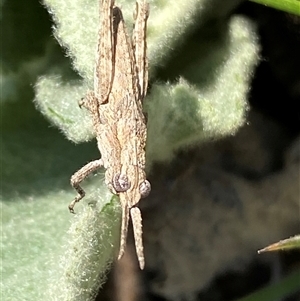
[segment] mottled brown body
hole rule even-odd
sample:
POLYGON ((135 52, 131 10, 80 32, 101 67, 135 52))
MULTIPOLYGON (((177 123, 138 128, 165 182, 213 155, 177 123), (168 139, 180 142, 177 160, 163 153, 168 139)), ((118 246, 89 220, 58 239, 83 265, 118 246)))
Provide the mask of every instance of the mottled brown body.
POLYGON ((146 94, 148 79, 146 49, 146 24, 149 12, 148 4, 144 0, 136 3, 136 16, 132 39, 128 38, 122 13, 119 7, 114 6, 114 0, 102 0, 101 11, 101 27, 99 31, 99 42, 97 50, 94 84, 94 91, 89 91, 86 97, 82 100, 81 105, 89 110, 92 117, 98 145, 101 155, 101 159, 90 162, 71 177, 71 184, 79 194, 69 206, 71 213, 76 202, 83 198, 85 193, 79 185, 81 181, 91 173, 100 167, 106 168, 105 177, 105 182, 112 192, 119 195, 122 209, 122 219, 119 258, 123 255, 125 249, 129 217, 131 216, 133 225, 136 249, 141 269, 144 269, 144 261, 142 237, 142 220, 140 210, 136 206, 141 198, 147 196, 151 189, 150 183, 146 180, 145 167, 145 150, 147 131, 145 118, 142 111, 142 102, 146 94))

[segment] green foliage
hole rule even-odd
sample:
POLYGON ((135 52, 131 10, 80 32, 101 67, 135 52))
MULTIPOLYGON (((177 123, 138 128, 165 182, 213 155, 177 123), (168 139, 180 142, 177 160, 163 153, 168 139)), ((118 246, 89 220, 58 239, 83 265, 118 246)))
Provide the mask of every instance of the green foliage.
POLYGON ((278 298, 282 298, 281 299, 285 298, 289 296, 293 293, 295 293, 299 291, 299 286, 300 272, 299 270, 292 273, 279 281, 261 289, 250 295, 246 297, 236 300, 237 301, 271 301, 278 300, 278 298))
MULTIPOLYGON (((199 39, 199 43, 194 43, 193 50, 196 55, 194 60, 186 63, 178 75, 178 80, 161 84, 154 83, 145 102, 145 109, 148 114, 148 131, 147 158, 149 163, 155 160, 170 160, 177 149, 193 143, 198 143, 205 139, 222 137, 234 133, 244 123, 247 106, 246 97, 253 68, 257 62, 259 48, 253 26, 250 22, 241 17, 232 17, 225 31, 217 27, 212 34, 217 34, 216 39, 211 42, 199 39)), ((77 2, 71 1, 73 5, 65 3, 66 7, 51 1, 46 1, 60 21, 56 33, 58 40, 68 47, 69 55, 74 58, 74 66, 84 78, 83 82, 65 83, 56 75, 41 78, 37 84, 36 91, 36 102, 41 111, 55 124, 60 127, 68 138, 75 142, 86 141, 92 137, 92 129, 88 114, 84 110, 80 110, 76 104, 88 88, 93 89, 93 72, 97 39, 97 27, 91 24, 97 24, 97 14, 89 16, 91 12, 71 7, 85 5, 82 0, 77 2), (86 24, 75 30, 73 19, 86 24), (60 14, 64 15, 59 19, 60 14)), ((152 13, 149 22, 148 53, 149 51, 150 78, 155 72, 155 68, 170 52, 170 47, 174 47, 183 39, 182 35, 188 35, 193 23, 200 12, 208 14, 209 9, 202 8, 199 3, 205 7, 206 1, 195 3, 191 0, 179 4, 178 10, 172 12, 173 24, 163 15, 164 9, 160 10, 152 4, 152 13), (190 19, 184 24, 177 21, 187 18, 186 11, 190 19), (190 15, 193 4, 198 10, 193 11, 194 16, 190 15), (164 31, 160 32, 156 29, 164 27, 164 31)), ((129 6, 132 11, 133 3, 127 2, 122 4, 126 16, 129 6)), ((182 52, 183 60, 187 60, 182 52)), ((96 6, 93 11, 99 10, 96 6)))
POLYGON ((300 235, 296 235, 296 236, 286 239, 280 241, 276 243, 270 245, 258 251, 258 253, 266 252, 271 251, 288 250, 293 249, 300 248, 300 235))
POLYGON ((106 194, 103 193, 103 187, 87 198, 90 200, 90 206, 85 208, 75 219, 68 232, 69 236, 67 242, 66 251, 60 259, 61 266, 51 269, 51 281, 47 292, 49 295, 48 300, 90 300, 94 298, 99 288, 105 280, 105 271, 109 268, 111 260, 115 255, 112 246, 118 245, 120 214, 118 198, 114 197, 111 203, 106 203, 111 196, 109 192, 106 194), (99 202, 99 195, 103 195, 103 200, 99 202))
MULTIPOLYGON (((34 108, 31 101, 34 96, 31 86, 35 86, 35 105, 72 142, 88 141, 94 136, 87 111, 78 109, 77 103, 93 85, 93 72, 97 40, 98 16, 98 0, 46 0, 46 5, 55 22, 55 35, 72 62, 73 67, 82 79, 69 69, 70 61, 66 60, 55 43, 49 38, 51 25, 46 11, 37 6, 37 2, 29 1, 23 6, 20 1, 4 1, 1 20, 3 27, 1 39, 7 41, 1 54, 2 66, 1 125, 2 147, 1 163, 2 187, 1 193, 3 234, 3 280, 5 300, 41 300, 44 293, 47 300, 92 300, 94 293, 102 283, 105 271, 114 257, 119 238, 120 212, 118 203, 103 185, 103 174, 84 182, 87 196, 75 209, 79 216, 68 216, 67 205, 76 196, 68 182, 71 174, 88 161, 99 157, 95 143, 74 147, 44 121, 34 108), (68 235, 69 222, 71 218, 71 226, 68 235), (17 8, 23 13, 15 13, 17 8)), ((151 85, 144 105, 148 115, 149 138, 147 144, 147 157, 149 168, 154 161, 169 161, 178 149, 233 134, 244 123, 247 110, 247 94, 253 70, 258 61, 259 46, 254 28, 251 22, 240 16, 229 17, 231 11, 239 1, 204 0, 171 1, 154 0, 149 2, 151 8, 148 30, 148 47, 151 85)), ((129 29, 134 5, 132 1, 116 1, 121 6, 129 29)))
POLYGON ((264 5, 280 10, 284 11, 288 13, 294 14, 299 16, 300 14, 300 1, 298 0, 251 0, 251 1, 264 5))

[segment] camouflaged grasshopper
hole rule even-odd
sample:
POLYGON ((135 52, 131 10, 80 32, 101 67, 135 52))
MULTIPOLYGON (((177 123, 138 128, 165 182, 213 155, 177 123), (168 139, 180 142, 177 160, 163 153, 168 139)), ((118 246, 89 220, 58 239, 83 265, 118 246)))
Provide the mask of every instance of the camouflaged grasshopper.
POLYGON ((145 118, 142 109, 142 103, 147 91, 148 79, 148 65, 146 53, 146 27, 149 14, 149 4, 144 0, 136 2, 135 23, 131 40, 128 37, 121 9, 114 5, 114 0, 101 0, 101 26, 99 33, 94 80, 94 90, 88 92, 85 98, 81 101, 80 105, 88 109, 92 116, 94 129, 96 133, 97 144, 101 154, 101 159, 90 162, 75 173, 71 178, 71 184, 79 193, 69 206, 69 210, 74 214, 74 206, 85 196, 85 192, 79 185, 88 175, 101 167, 105 167, 105 182, 112 192, 119 195, 122 211, 121 237, 118 259, 124 254, 128 229, 129 215, 133 225, 135 244, 140 267, 142 270, 145 264, 142 237, 142 220, 141 213, 137 205, 140 199, 147 196, 151 190, 151 186, 145 175, 145 150, 147 131, 145 118))

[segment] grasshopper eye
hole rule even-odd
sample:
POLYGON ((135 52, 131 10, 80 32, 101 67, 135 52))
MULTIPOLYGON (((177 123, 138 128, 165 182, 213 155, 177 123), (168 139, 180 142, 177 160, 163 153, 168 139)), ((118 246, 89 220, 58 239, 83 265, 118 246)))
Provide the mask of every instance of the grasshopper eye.
POLYGON ((129 189, 131 185, 131 184, 127 176, 119 173, 116 173, 113 179, 113 183, 112 183, 114 188, 116 192, 123 192, 129 189))
POLYGON ((139 189, 141 196, 141 198, 145 198, 146 197, 150 194, 151 190, 151 185, 149 181, 147 180, 145 180, 145 181, 141 183, 139 189))

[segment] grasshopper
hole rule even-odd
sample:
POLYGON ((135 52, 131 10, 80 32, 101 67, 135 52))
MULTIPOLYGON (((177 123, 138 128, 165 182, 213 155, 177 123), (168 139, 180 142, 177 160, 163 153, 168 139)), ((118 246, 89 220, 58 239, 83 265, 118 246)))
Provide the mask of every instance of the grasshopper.
POLYGON ((149 14, 149 4, 144 0, 136 2, 135 23, 131 39, 128 37, 121 9, 114 4, 114 0, 101 0, 101 24, 99 32, 94 78, 94 90, 88 92, 85 98, 81 100, 80 105, 86 108, 91 115, 101 158, 87 164, 71 176, 71 184, 76 190, 78 194, 69 206, 70 212, 74 213, 74 206, 85 196, 85 192, 79 184, 91 173, 101 167, 105 167, 105 182, 112 193, 119 195, 122 211, 120 246, 118 260, 124 254, 128 229, 129 217, 132 221, 135 243, 140 268, 143 269, 145 264, 142 237, 142 219, 140 210, 137 206, 140 199, 146 197, 151 191, 150 182, 146 179, 145 166, 145 151, 147 131, 145 116, 142 111, 142 103, 147 91, 148 81, 148 63, 146 53, 146 27, 149 14))

